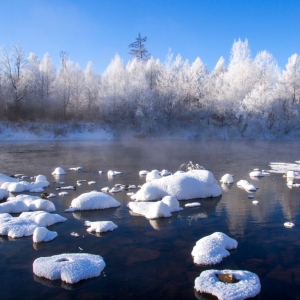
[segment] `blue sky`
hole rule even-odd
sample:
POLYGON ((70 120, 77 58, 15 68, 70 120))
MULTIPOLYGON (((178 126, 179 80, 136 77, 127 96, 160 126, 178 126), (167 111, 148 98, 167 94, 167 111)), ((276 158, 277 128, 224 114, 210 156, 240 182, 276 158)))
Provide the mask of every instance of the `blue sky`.
POLYGON ((79 64, 81 68, 85 68, 88 61, 92 61, 97 72, 102 73, 117 52, 126 63, 130 58, 128 45, 135 40, 139 32, 148 38, 146 46, 153 57, 164 61, 170 47, 175 55, 180 54, 183 58, 193 62, 198 56, 207 66, 211 70, 222 55, 228 64, 231 46, 234 40, 247 38, 253 57, 258 51, 266 50, 273 54, 281 68, 285 68, 288 58, 295 53, 300 54, 300 0, 166 0, 14 0, 0 0, 0 45, 4 45, 9 49, 12 43, 20 43, 28 56, 31 51, 41 59, 47 51, 57 67, 59 63, 59 51, 68 51, 69 58, 79 64))

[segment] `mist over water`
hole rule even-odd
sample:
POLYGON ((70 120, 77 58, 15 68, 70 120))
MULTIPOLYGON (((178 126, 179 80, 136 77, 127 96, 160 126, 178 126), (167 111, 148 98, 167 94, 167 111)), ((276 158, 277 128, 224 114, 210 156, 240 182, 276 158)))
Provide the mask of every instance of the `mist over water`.
MULTIPOLYGON (((196 299, 194 291, 194 280, 205 269, 236 269, 252 271, 259 276, 262 287, 259 299, 298 299, 300 295, 300 241, 300 188, 288 188, 283 174, 273 173, 261 179, 253 179, 248 175, 253 169, 268 170, 270 162, 293 162, 300 159, 299 141, 243 141, 137 140, 80 142, 0 143, 0 173, 8 175, 22 173, 29 177, 44 174, 51 184, 44 192, 54 192, 57 196, 51 199, 56 207, 56 213, 66 217, 68 221, 48 226, 49 230, 57 231, 58 237, 51 242, 34 244, 31 237, 12 239, 0 235, 1 299, 94 299, 196 299), (234 184, 222 186, 223 192, 221 197, 209 199, 197 199, 179 202, 183 210, 172 214, 171 218, 152 220, 131 213, 125 205, 131 200, 125 191, 112 195, 122 206, 104 210, 64 212, 74 198, 85 192, 113 186, 118 183, 136 186, 145 183, 145 177, 139 175, 140 170, 166 169, 172 172, 178 171, 179 165, 190 162, 196 163, 213 172, 218 182, 226 172, 234 175, 234 184), (79 253, 79 246, 86 253, 102 255, 106 264, 104 271, 99 277, 83 281, 73 285, 37 277, 32 273, 32 263, 36 258, 64 253, 79 253), (238 248, 220 263, 214 266, 202 267, 194 265, 191 255, 192 248, 199 239, 220 230, 238 241, 238 248), (103 234, 89 234, 84 225, 85 220, 94 221, 113 221, 119 229, 103 234), (56 188, 62 180, 64 186, 75 185, 78 179, 88 180, 74 191, 69 191, 69 196, 59 197, 56 188), (248 199, 249 193, 235 185, 242 178, 260 188, 253 194, 255 199, 248 199), (51 174, 56 167, 62 167, 68 173, 57 178, 51 174), (201 202, 201 207, 184 208, 186 202, 201 202), (108 178, 107 170, 121 171, 120 175, 108 178), (295 222, 295 227, 291 229, 284 228, 283 222, 295 222), (84 170, 72 171, 67 168, 82 166, 84 170), (79 238, 71 236, 70 232, 78 232, 79 238), (253 205, 251 200, 258 200, 260 205, 253 205), (96 181, 95 185, 88 185, 87 181, 96 181)), ((209 299, 205 295, 200 299, 209 299)))

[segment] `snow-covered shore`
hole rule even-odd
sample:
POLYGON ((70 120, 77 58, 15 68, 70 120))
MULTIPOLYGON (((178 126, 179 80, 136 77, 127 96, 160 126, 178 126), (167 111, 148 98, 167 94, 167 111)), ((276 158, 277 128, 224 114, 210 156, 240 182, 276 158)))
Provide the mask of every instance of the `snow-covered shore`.
POLYGON ((181 128, 177 126, 176 128, 162 128, 154 133, 144 133, 125 130, 121 131, 110 127, 92 123, 81 122, 75 123, 71 122, 61 123, 17 122, 9 122, 0 122, 0 142, 9 141, 30 141, 75 140, 113 140, 123 138, 129 139, 136 138, 154 138, 158 139, 162 138, 175 139, 218 139, 222 140, 243 139, 278 140, 300 140, 300 130, 294 130, 286 134, 279 133, 276 135, 263 131, 257 131, 253 130, 250 135, 241 135, 237 129, 229 127, 220 127, 211 125, 206 127, 196 128, 197 127, 185 128, 181 128))

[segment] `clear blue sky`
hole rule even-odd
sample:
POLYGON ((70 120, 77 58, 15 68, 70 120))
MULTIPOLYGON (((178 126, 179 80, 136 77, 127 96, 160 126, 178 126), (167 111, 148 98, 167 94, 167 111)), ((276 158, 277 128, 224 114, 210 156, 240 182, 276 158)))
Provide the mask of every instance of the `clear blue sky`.
POLYGON ((207 66, 211 70, 222 55, 228 64, 231 46, 234 40, 247 38, 253 55, 262 50, 266 50, 273 54, 281 68, 285 68, 288 58, 295 53, 300 54, 300 0, 144 0, 140 1, 134 0, 0 0, 0 44, 10 48, 12 43, 16 42, 21 44, 28 56, 31 51, 41 59, 45 53, 49 53, 58 68, 59 62, 59 51, 67 51, 70 59, 79 64, 81 68, 85 68, 88 61, 92 61, 97 72, 102 73, 117 52, 126 63, 130 58, 128 45, 135 40, 139 32, 148 38, 146 45, 148 50, 154 58, 164 61, 170 47, 175 55, 179 53, 183 58, 192 62, 199 56, 207 66))

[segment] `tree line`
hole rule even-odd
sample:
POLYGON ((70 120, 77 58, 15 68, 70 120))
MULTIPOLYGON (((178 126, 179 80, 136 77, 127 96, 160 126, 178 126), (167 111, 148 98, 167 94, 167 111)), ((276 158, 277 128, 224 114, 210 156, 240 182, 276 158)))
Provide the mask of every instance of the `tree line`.
POLYGON ((210 72, 199 57, 192 63, 182 58, 180 54, 175 57, 170 50, 164 63, 152 57, 145 59, 134 58, 125 65, 121 57, 116 54, 102 75, 95 72, 92 62, 89 62, 84 70, 70 59, 66 52, 60 52, 60 65, 56 69, 49 54, 45 54, 41 60, 32 52, 27 58, 20 44, 13 45, 10 51, 2 47, 0 53, 0 121, 38 121, 47 122, 84 121, 107 125, 116 130, 132 130, 140 134, 154 135, 163 129, 175 130, 184 129, 200 132, 210 127, 221 128, 227 127, 235 130, 238 135, 245 136, 257 131, 279 135, 286 134, 295 129, 300 129, 299 115, 300 109, 300 58, 297 53, 288 58, 285 70, 281 70, 272 54, 266 51, 260 51, 253 59, 247 41, 236 40, 232 46, 228 66, 221 56, 213 70, 210 72))

